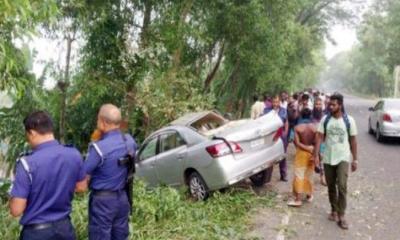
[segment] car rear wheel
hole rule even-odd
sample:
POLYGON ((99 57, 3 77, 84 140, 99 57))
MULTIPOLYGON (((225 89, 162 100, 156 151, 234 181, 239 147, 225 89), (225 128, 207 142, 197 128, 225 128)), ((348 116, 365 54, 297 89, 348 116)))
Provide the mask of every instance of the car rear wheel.
POLYGON ((372 135, 374 132, 371 126, 371 120, 369 120, 369 122, 368 133, 372 135))
POLYGON ((378 142, 383 142, 384 138, 384 136, 382 136, 381 131, 379 126, 378 124, 375 132, 375 137, 378 142))
POLYGON ((198 172, 194 172, 190 174, 188 181, 189 189, 191 197, 196 200, 206 200, 209 196, 209 191, 207 186, 205 182, 198 172))
POLYGON ((250 177, 250 179, 255 187, 260 187, 267 183, 271 181, 272 174, 273 170, 273 166, 270 167, 250 177))

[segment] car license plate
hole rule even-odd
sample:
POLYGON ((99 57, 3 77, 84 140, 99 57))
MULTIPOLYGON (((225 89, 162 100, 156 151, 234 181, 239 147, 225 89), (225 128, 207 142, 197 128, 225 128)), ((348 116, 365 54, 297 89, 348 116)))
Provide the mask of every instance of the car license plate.
POLYGON ((250 143, 251 148, 255 148, 259 146, 264 144, 265 142, 264 138, 256 140, 255 140, 250 143))

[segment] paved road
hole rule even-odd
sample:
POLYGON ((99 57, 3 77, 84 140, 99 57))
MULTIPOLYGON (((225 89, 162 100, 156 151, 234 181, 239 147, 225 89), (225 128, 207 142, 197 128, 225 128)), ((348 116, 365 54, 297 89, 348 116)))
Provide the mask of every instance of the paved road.
MULTIPOLYGON (((305 205, 301 208, 290 208, 286 206, 286 201, 291 191, 291 183, 277 182, 278 176, 274 176, 274 180, 268 188, 274 188, 278 193, 279 202, 277 208, 260 210, 254 219, 254 229, 250 235, 259 237, 263 239, 322 239, 326 240, 351 239, 363 239, 396 240, 400 239, 400 140, 391 140, 383 144, 377 143, 372 136, 367 133, 368 107, 374 105, 373 101, 347 96, 345 100, 346 109, 355 119, 358 125, 359 137, 358 135, 360 168, 356 173, 350 174, 348 194, 348 220, 350 224, 350 230, 344 231, 338 228, 336 224, 327 220, 327 216, 330 210, 327 193, 327 189, 318 183, 319 178, 315 177, 316 187, 315 199, 313 203, 305 205)), ((291 151, 292 159, 294 151, 292 147, 291 151)))

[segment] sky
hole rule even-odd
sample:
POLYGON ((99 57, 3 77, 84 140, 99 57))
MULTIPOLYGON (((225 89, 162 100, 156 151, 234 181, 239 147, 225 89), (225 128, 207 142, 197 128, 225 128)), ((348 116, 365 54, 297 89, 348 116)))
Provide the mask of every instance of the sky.
POLYGON ((336 44, 335 45, 330 41, 326 40, 326 42, 325 55, 328 60, 330 59, 340 52, 346 51, 351 49, 357 42, 356 30, 347 26, 341 25, 336 25, 331 29, 330 33, 336 44))
MULTIPOLYGON (((335 56, 337 54, 344 51, 350 50, 354 45, 358 43, 356 29, 355 25, 350 26, 341 24, 337 24, 332 27, 330 31, 330 37, 336 42, 334 44, 326 39, 325 42, 326 46, 325 51, 325 55, 328 60, 335 56)), ((358 0, 354 2, 349 1, 346 5, 349 8, 353 10, 357 9, 356 13, 359 20, 361 23, 363 14, 368 10, 375 0, 358 0)))

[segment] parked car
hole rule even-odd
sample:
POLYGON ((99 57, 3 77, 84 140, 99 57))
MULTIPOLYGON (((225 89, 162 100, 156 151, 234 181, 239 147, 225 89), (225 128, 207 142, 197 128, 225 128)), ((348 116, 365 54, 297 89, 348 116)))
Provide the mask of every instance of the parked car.
POLYGON ((400 99, 382 99, 373 107, 369 108, 370 113, 369 120, 369 134, 375 134, 375 137, 378 142, 382 142, 385 137, 400 137, 400 99))
POLYGON ((285 157, 283 143, 277 135, 283 124, 279 117, 273 113, 265 115, 255 120, 245 119, 234 121, 229 121, 216 112, 210 111, 192 113, 185 115, 147 137, 137 153, 136 172, 138 178, 142 178, 151 186, 162 184, 173 186, 187 185, 190 193, 194 199, 203 200, 207 198, 210 192, 230 186, 249 177, 254 185, 260 186, 271 180, 272 168, 273 164, 278 162, 285 157))

